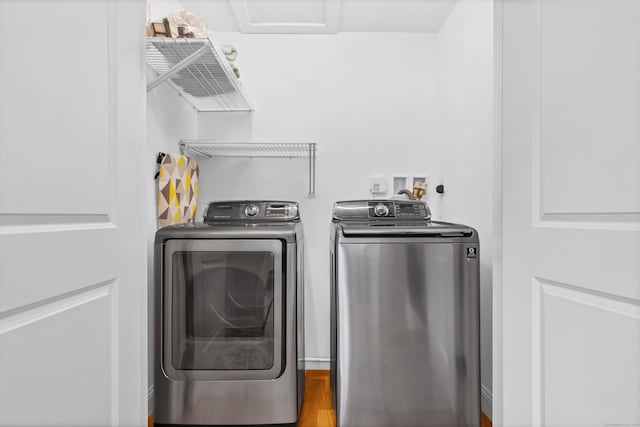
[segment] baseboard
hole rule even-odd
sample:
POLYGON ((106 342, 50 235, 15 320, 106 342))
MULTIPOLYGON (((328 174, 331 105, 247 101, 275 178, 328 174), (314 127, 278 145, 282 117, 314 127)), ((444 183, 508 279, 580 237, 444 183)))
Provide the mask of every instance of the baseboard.
POLYGON ((330 359, 322 357, 306 357, 305 360, 305 370, 330 370, 330 359))
POLYGON ((148 389, 148 413, 150 416, 153 412, 154 408, 154 385, 150 385, 148 389))
POLYGON ((490 419, 492 419, 492 392, 485 385, 481 385, 481 409, 484 414, 490 419))

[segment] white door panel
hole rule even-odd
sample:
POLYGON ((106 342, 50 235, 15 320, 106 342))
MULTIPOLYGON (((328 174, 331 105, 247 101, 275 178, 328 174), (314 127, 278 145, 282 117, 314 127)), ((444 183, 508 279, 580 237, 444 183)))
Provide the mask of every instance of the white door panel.
POLYGON ((540 353, 533 359, 538 362, 533 371, 537 373, 538 387, 543 400, 539 402, 543 424, 551 426, 603 426, 609 424, 622 423, 623 419, 637 420, 640 416, 640 406, 636 403, 640 389, 640 366, 637 359, 640 349, 640 305, 635 301, 630 301, 607 295, 596 294, 562 284, 539 280, 534 284, 540 292, 534 298, 534 327, 539 326, 539 333, 533 336, 540 353))
POLYGON ((630 213, 640 214, 640 176, 638 170, 640 155, 640 126, 638 120, 640 109, 640 57, 638 53, 640 36, 638 21, 640 14, 640 3, 636 0, 616 0, 612 2, 599 0, 548 0, 540 2, 540 36, 538 46, 540 54, 540 139, 541 213, 546 216, 576 213, 587 218, 592 214, 609 213, 614 217, 630 213))
POLYGON ((147 369, 146 346, 146 249, 143 222, 143 199, 139 185, 144 123, 144 2, 140 0, 0 0, 0 239, 0 426, 92 426, 129 426, 146 424, 147 369))
POLYGON ((532 236, 533 241, 531 246, 532 270, 537 277, 547 277, 563 283, 573 283, 584 288, 633 299, 640 300, 640 286, 637 280, 639 271, 638 256, 640 252, 640 239, 637 231, 608 229, 603 230, 584 227, 564 228, 571 224, 561 227, 536 227, 536 231, 532 236), (622 246, 626 250, 620 250, 622 246))
POLYGON ((107 426, 116 414, 117 383, 112 382, 112 377, 117 371, 114 349, 117 324, 114 317, 113 281, 69 296, 18 311, 0 321, 0 395, 4 398, 0 401, 1 425, 13 426, 28 425, 51 425, 55 419, 55 425, 74 426, 107 426), (85 331, 80 332, 79 323, 85 331))
MULTIPOLYGON (((115 279, 118 275, 117 261, 111 252, 117 244, 116 227, 112 224, 72 224, 58 225, 56 231, 40 231, 37 226, 2 227, 0 242, 0 258, 2 265, 0 272, 0 313, 59 295, 89 287, 93 285, 115 279)), ((46 215, 41 219, 46 222, 46 215)))
POLYGON ((0 90, 3 100, 0 104, 0 138, 3 142, 0 149, 3 166, 0 170, 0 214, 89 214, 106 214, 109 207, 108 194, 110 133, 113 129, 109 114, 109 98, 114 96, 114 88, 109 85, 109 43, 115 43, 114 35, 108 32, 108 1, 28 1, 1 0, 0 36, 3 40, 0 56, 0 90))
POLYGON ((502 288, 501 301, 502 363, 493 368, 502 371, 501 391, 497 390, 496 426, 578 426, 616 424, 640 424, 640 366, 640 211, 640 3, 635 0, 509 0, 500 2, 502 115, 501 119, 502 181, 502 288))

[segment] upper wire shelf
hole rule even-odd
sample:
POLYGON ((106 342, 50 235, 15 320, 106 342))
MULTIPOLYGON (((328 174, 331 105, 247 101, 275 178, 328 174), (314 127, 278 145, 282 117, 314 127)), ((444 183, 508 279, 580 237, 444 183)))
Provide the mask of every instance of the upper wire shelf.
POLYGON ((253 158, 308 158, 309 184, 309 196, 314 198, 316 189, 316 167, 317 147, 317 143, 251 143, 225 142, 201 140, 181 140, 179 144, 181 150, 190 152, 207 158, 220 157, 253 158))
POLYGON ((146 64, 159 76, 147 85, 147 92, 166 81, 177 91, 195 108, 199 111, 252 111, 253 109, 237 78, 222 51, 208 38, 178 38, 148 37, 146 44, 146 64))

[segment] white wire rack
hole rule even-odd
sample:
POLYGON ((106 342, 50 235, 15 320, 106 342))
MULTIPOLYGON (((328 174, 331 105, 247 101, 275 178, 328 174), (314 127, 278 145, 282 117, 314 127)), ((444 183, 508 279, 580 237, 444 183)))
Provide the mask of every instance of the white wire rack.
POLYGON ((209 39, 147 37, 146 52, 146 64, 157 74, 157 78, 147 85, 147 92, 166 81, 191 104, 199 111, 253 111, 252 107, 232 69, 221 50, 209 39))
POLYGON ((179 144, 182 151, 187 151, 206 158, 221 157, 250 158, 308 158, 309 186, 309 196, 314 198, 316 189, 316 167, 317 147, 317 143, 253 143, 225 142, 201 140, 181 140, 179 144))

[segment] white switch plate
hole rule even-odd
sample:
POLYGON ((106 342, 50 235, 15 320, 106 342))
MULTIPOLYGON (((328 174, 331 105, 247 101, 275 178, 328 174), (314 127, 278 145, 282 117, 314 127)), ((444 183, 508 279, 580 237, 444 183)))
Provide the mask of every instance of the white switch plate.
POLYGON ((370 192, 374 195, 383 195, 387 193, 388 189, 388 185, 387 178, 384 176, 375 175, 370 177, 370 192))

